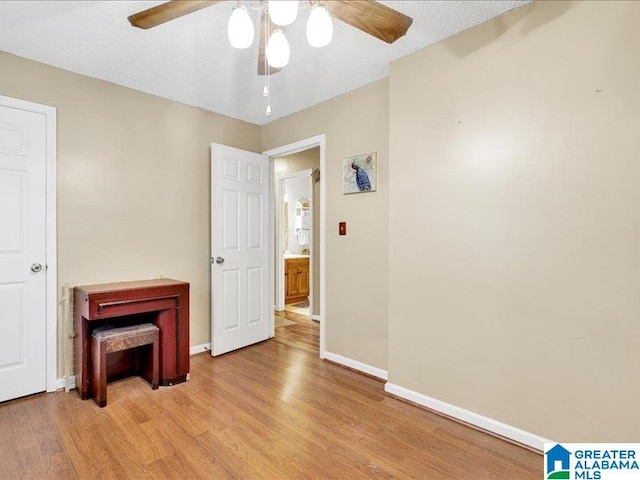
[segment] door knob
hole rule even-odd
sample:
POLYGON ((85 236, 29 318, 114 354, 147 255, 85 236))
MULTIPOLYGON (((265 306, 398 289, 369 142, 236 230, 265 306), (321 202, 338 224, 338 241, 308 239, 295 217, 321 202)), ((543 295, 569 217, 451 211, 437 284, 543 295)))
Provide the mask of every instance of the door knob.
POLYGON ((33 263, 30 268, 32 272, 37 273, 41 271, 42 269, 42 265, 39 263, 33 263))
POLYGON ((224 258, 220 257, 216 257, 216 260, 215 260, 218 265, 220 265, 224 264, 224 258))

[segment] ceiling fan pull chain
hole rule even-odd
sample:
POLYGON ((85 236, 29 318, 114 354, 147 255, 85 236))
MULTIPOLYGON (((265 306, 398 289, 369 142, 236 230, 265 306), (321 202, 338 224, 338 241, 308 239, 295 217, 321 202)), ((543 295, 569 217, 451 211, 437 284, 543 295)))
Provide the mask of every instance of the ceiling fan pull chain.
POLYGON ((266 82, 267 86, 265 86, 265 89, 267 93, 267 102, 266 115, 267 117, 271 116, 270 94, 270 79, 269 70, 267 70, 266 73, 266 82))
MULTIPOLYGON (((267 117, 271 117, 270 92, 270 67, 268 63, 267 57, 265 54, 264 58, 265 80, 265 84, 263 94, 267 104, 265 113, 267 117)), ((264 40, 265 50, 268 44, 269 32, 270 28, 269 27, 270 23, 268 15, 268 4, 266 4, 264 8, 264 14, 267 20, 267 27, 264 32, 265 39, 264 40)))

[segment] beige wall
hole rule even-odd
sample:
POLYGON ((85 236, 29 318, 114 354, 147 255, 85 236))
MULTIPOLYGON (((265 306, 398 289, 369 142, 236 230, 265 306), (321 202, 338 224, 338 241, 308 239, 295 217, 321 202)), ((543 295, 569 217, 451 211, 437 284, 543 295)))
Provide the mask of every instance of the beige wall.
POLYGON ((640 77, 640 3, 587 2, 581 3, 538 2, 393 63, 390 78, 390 230, 389 368, 390 382, 558 441, 637 441, 639 429, 640 301, 640 106, 638 84, 640 77))
MULTIPOLYGON (((209 342, 210 252, 210 188, 209 145, 213 141, 253 151, 260 152, 260 127, 7 54, 0 52, 0 94, 57 107, 58 137, 58 285, 137 279, 165 276, 191 282, 191 345, 209 342)), ((64 358, 59 354, 60 375, 64 358)))
POLYGON ((326 137, 326 168, 321 174, 326 187, 326 311, 322 314, 326 320, 326 350, 383 369, 387 368, 387 345, 388 227, 388 81, 377 82, 262 127, 262 147, 264 151, 324 133, 326 137), (373 151, 378 151, 379 175, 377 192, 342 196, 342 161, 345 157, 373 151), (338 221, 347 221, 347 236, 338 236, 338 221))
MULTIPOLYGON (((313 203, 312 207, 313 215, 313 229, 312 274, 312 285, 313 315, 320 316, 320 266, 319 262, 320 256, 320 182, 314 182, 313 187, 313 203)), ((309 169, 319 169, 320 165, 320 148, 316 147, 311 149, 275 159, 274 163, 276 176, 283 173, 294 172, 309 169)))

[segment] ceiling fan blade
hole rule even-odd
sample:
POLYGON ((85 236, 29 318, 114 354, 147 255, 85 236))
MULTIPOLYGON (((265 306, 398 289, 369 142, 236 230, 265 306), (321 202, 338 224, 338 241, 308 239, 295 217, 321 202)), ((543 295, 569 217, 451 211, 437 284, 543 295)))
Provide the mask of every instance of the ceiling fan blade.
POLYGON ((261 23, 259 31, 259 37, 260 35, 259 43, 258 66, 258 75, 265 75, 267 70, 268 70, 269 75, 279 72, 280 68, 271 67, 266 60, 266 44, 268 37, 273 29, 273 24, 271 23, 265 8, 262 12, 261 17, 261 23))
POLYGON ((329 1, 325 3, 332 17, 333 17, 358 29, 390 44, 406 34, 407 30, 411 26, 413 19, 391 8, 372 0, 343 0, 341 1, 329 1))
POLYGON ((131 15, 128 18, 131 25, 142 29, 148 29, 162 24, 180 17, 194 12, 221 2, 223 0, 173 0, 171 1, 131 15))

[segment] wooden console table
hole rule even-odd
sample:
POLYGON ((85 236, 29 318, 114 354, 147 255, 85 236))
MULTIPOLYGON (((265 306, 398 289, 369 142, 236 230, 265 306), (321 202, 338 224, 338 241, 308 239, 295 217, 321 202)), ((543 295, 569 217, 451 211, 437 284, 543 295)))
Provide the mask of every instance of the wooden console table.
MULTIPOLYGON (((91 372, 89 361, 91 357, 90 342, 91 333, 95 328, 106 325, 125 326, 140 323, 153 323, 159 328, 160 346, 160 386, 168 386, 186 381, 189 373, 189 283, 168 279, 151 280, 100 284, 74 287, 75 352, 76 362, 76 387, 83 400, 91 397, 90 380, 91 372)), ((136 357, 112 354, 115 358, 108 365, 108 374, 112 376, 132 369, 140 360, 136 357)), ((145 377, 151 376, 151 362, 143 360, 143 365, 136 365, 145 377)))

